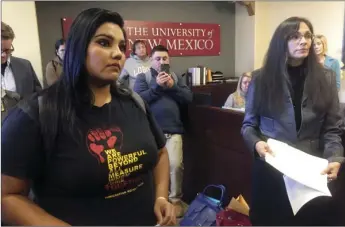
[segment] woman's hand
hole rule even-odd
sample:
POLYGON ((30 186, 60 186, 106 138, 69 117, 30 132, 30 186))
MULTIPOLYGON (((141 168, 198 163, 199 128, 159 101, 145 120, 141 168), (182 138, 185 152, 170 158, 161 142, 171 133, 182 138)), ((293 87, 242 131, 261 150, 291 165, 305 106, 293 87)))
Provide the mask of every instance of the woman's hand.
POLYGON ((267 153, 269 153, 274 156, 273 153, 266 142, 262 141, 260 141, 255 144, 255 148, 260 157, 265 157, 267 153))
POLYGON ((331 181, 337 179, 337 177, 341 164, 338 162, 333 162, 329 163, 326 169, 321 173, 322 175, 327 174, 328 181, 331 181))
POLYGON ((169 225, 174 226, 176 225, 176 215, 174 206, 165 198, 164 197, 160 197, 156 199, 154 207, 154 212, 157 218, 159 226, 165 226, 169 225))

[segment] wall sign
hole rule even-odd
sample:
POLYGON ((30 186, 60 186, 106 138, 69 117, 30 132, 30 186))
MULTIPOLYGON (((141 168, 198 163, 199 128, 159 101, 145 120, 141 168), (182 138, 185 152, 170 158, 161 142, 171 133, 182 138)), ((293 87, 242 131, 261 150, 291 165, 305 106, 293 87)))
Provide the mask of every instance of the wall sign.
MULTIPOLYGON (((188 23, 180 23, 160 22, 138 21, 127 20, 125 23, 125 28, 127 33, 128 43, 126 54, 128 56, 131 51, 131 48, 134 41, 138 39, 145 40, 149 51, 155 46, 161 44, 168 48, 170 56, 216 56, 220 55, 220 24, 188 23)), ((66 37, 72 22, 72 18, 63 18, 62 23, 63 37, 66 37)))

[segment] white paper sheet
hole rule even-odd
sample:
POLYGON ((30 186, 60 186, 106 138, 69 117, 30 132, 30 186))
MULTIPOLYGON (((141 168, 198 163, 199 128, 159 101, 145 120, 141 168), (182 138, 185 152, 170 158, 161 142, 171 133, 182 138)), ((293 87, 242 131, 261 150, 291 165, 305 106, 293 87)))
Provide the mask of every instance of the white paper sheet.
POLYGON ((264 160, 285 175, 284 180, 290 202, 295 215, 301 207, 308 202, 318 196, 332 196, 327 185, 327 175, 321 175, 321 172, 328 166, 328 160, 313 156, 290 146, 277 140, 269 139, 267 142, 269 146, 274 154, 274 156, 268 154, 264 160))
POLYGON ((244 113, 245 112, 245 108, 235 108, 223 106, 221 107, 224 109, 234 110, 235 111, 244 113))
POLYGON ((299 210, 307 203, 313 199, 320 196, 331 196, 331 194, 326 193, 313 189, 290 178, 285 175, 284 176, 284 180, 287 192, 288 197, 294 214, 295 216, 299 210))

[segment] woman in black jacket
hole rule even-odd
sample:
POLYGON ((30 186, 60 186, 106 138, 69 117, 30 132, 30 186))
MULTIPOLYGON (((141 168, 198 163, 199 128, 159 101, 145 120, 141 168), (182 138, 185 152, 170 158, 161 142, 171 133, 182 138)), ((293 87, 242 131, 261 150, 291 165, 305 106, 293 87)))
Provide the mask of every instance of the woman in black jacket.
MULTIPOLYGON (((292 17, 281 23, 273 34, 263 67, 253 73, 253 78, 247 94, 245 119, 241 130, 244 139, 255 157, 253 173, 252 198, 250 217, 254 225, 306 225, 311 224, 318 225, 322 223, 317 217, 328 217, 321 207, 313 210, 314 218, 304 214, 302 210, 294 217, 287 195, 282 174, 264 161, 265 156, 270 150, 266 142, 267 138, 271 138, 282 141, 307 153, 324 158, 329 160, 329 165, 324 171, 329 180, 336 180, 341 163, 345 160, 341 139, 342 132, 340 126, 342 121, 339 111, 339 101, 337 91, 335 74, 318 63, 315 53, 312 47, 313 41, 313 26, 306 18, 292 17)), ((307 169, 308 163, 305 163, 307 169)))

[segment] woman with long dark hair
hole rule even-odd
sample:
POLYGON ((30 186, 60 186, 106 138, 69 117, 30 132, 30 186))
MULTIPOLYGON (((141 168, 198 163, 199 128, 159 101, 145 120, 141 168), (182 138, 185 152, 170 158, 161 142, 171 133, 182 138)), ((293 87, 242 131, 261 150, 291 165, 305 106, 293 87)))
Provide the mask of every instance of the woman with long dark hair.
POLYGON ((84 11, 77 16, 71 27, 66 43, 63 74, 59 80, 37 97, 27 101, 27 105, 22 104, 9 115, 2 125, 2 220, 8 224, 15 225, 59 226, 70 225, 143 225, 150 226, 175 224, 175 212, 173 206, 168 202, 169 170, 169 162, 163 134, 157 125, 149 109, 140 108, 139 102, 129 90, 121 88, 115 83, 125 62, 126 39, 123 19, 119 14, 103 9, 93 8, 84 11), (30 187, 34 194, 34 202, 30 201, 27 196, 30 187))
MULTIPOLYGON (((254 160, 250 217, 254 225, 302 225, 309 224, 320 225, 319 211, 311 218, 298 213, 294 217, 287 195, 282 174, 264 161, 265 155, 271 151, 266 142, 268 138, 277 139, 310 154, 328 159, 330 163, 323 173, 328 175, 328 180, 335 180, 341 164, 344 160, 340 126, 342 121, 339 112, 339 101, 337 92, 335 72, 325 69, 318 63, 316 55, 312 47, 313 39, 313 26, 306 18, 292 17, 281 23, 274 33, 269 46, 265 61, 262 68, 253 72, 253 79, 248 89, 246 104, 246 111, 241 132, 246 143, 254 155, 254 160)), ((325 217, 325 212, 320 214, 325 217)))

